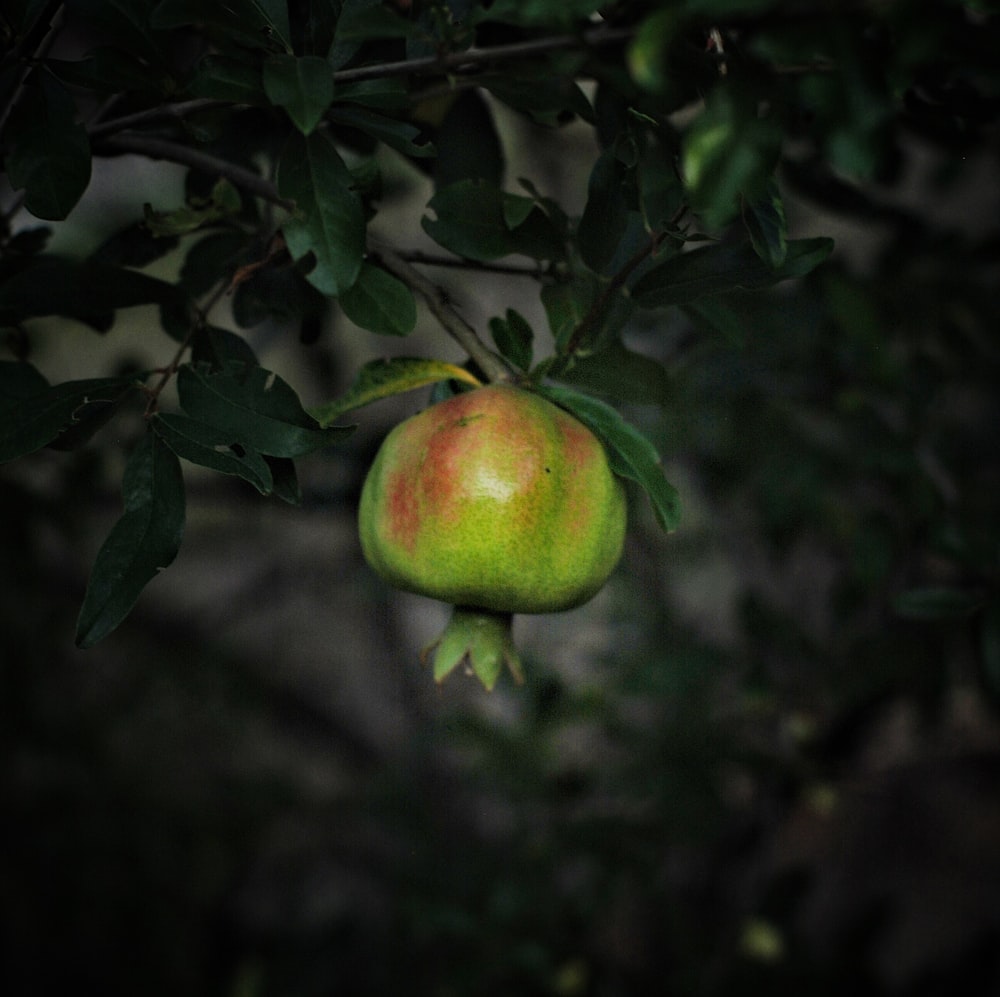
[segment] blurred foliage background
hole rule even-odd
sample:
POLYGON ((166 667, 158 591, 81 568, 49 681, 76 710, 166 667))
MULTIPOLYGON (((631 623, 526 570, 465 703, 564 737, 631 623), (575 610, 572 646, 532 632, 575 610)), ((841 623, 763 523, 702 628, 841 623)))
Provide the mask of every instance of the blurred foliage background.
MULTIPOLYGON (((0 853, 0 985, 8 995, 70 992, 303 997, 337 994, 503 995, 930 994, 1000 992, 1000 409, 996 290, 1000 283, 1000 209, 996 78, 981 75, 998 31, 988 5, 941 4, 935 15, 894 4, 893 35, 834 36, 853 72, 840 92, 803 75, 816 114, 789 143, 825 135, 833 163, 790 154, 778 170, 792 233, 836 237, 836 254, 806 278, 763 291, 729 293, 725 313, 667 310, 629 323, 626 343, 670 372, 662 405, 627 409, 656 444, 685 504, 681 528, 664 536, 643 497, 634 494, 627 553, 611 584, 589 605, 565 615, 517 620, 529 682, 490 693, 457 678, 438 690, 418 664, 418 648, 440 628, 447 608, 385 590, 362 563, 353 511, 364 474, 382 434, 427 398, 393 399, 368 409, 351 439, 301 464, 302 506, 263 501, 240 481, 191 475, 185 548, 116 633, 88 652, 72 648, 76 614, 97 545, 119 512, 120 442, 140 432, 128 419, 80 450, 41 453, 0 470, 0 785, 6 841, 0 853), (871 118, 866 93, 892 50, 921 72, 871 118), (878 165, 862 178, 844 171, 874 148, 878 165)), ((272 313, 245 332, 254 349, 316 403, 344 389, 357 363, 388 351, 442 350, 431 320, 402 344, 377 342, 331 311, 314 341, 303 343, 272 313)), ((508 155, 555 186, 571 212, 584 205, 595 136, 570 124, 554 131, 491 102, 508 155)), ((433 275, 477 329, 510 306, 544 326, 533 283, 520 276, 440 270, 433 275)), ((93 334, 52 319, 33 327, 33 357, 50 372, 87 377, 108 354, 93 334)), ((135 210, 135 190, 112 160, 93 178, 98 203, 61 237, 89 251, 135 210)), ((382 165, 400 218, 415 217, 431 195, 427 176, 391 160, 382 165)), ((113 333, 118 363, 165 351, 141 316, 113 333)))

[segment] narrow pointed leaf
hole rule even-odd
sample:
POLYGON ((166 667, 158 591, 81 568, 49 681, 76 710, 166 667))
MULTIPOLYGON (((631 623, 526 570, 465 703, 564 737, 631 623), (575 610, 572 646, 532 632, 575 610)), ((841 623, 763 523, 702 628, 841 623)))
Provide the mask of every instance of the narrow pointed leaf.
POLYGON ((822 263, 833 251, 833 240, 826 238, 812 238, 788 242, 786 258, 780 267, 773 267, 761 259, 750 245, 711 245, 674 256, 645 274, 633 288, 632 297, 639 306, 649 308, 685 304, 706 295, 724 293, 738 289, 753 290, 768 287, 787 279, 804 276, 822 263))
POLYGON ((177 456, 195 464, 242 478, 254 486, 261 494, 269 495, 273 487, 273 480, 269 465, 258 452, 232 439, 231 435, 213 426, 177 413, 162 413, 156 415, 150 423, 153 430, 177 456))
POLYGON ((352 427, 321 428, 303 409, 294 390, 277 375, 263 368, 234 363, 216 371, 206 364, 185 365, 178 371, 177 386, 181 405, 187 415, 216 428, 231 443, 235 442, 264 455, 293 458, 332 445, 351 433, 352 427))
POLYGON ((503 318, 495 317, 491 319, 489 325, 492 337, 501 354, 522 370, 526 371, 531 367, 533 352, 533 330, 525 318, 514 309, 508 308, 503 318))
POLYGON ((365 246, 366 224, 360 197, 354 189, 351 175, 330 139, 320 131, 307 137, 293 136, 283 151, 278 167, 277 180, 281 195, 295 202, 295 214, 284 223, 283 232, 288 249, 295 260, 300 260, 312 254, 316 261, 306 278, 323 294, 336 296, 354 283, 360 270, 365 246))
POLYGON ((131 611, 146 584, 173 561, 181 544, 185 519, 185 493, 179 460, 154 433, 148 432, 131 455, 126 466, 123 481, 124 514, 116 523, 97 555, 78 620, 76 642, 82 649, 94 645, 117 627, 131 611))
POLYGON ((116 405, 123 396, 136 389, 137 380, 134 376, 115 378, 87 379, 49 386, 41 374, 28 364, 4 363, 0 365, 0 463, 33 453, 50 444, 85 420, 93 419, 98 409, 116 405))
POLYGON ((86 130, 76 120, 76 110, 73 100, 58 81, 46 75, 36 74, 26 87, 5 129, 6 154, 5 167, 11 186, 24 190, 25 206, 36 217, 51 220, 64 220, 80 199, 89 183, 91 172, 91 150, 86 130))
POLYGON ((310 410, 320 425, 327 426, 346 412, 362 407, 384 398, 446 380, 459 380, 477 387, 481 383, 464 368, 445 362, 420 358, 398 357, 386 360, 378 360, 367 363, 359 371, 351 387, 339 398, 310 410))
POLYGON ((591 429, 606 445, 612 470, 621 476, 635 481, 645 490, 651 502, 657 521, 665 531, 675 530, 680 520, 680 498, 675 488, 665 478, 657 451, 650 441, 608 404, 570 389, 547 385, 539 389, 543 395, 572 413, 591 429))
POLYGON ((748 201, 744 208, 744 223, 750 237, 752 246, 759 257, 775 269, 782 266, 786 260, 788 248, 787 235, 787 226, 783 202, 773 177, 764 196, 748 201))
POLYGON ((325 59, 315 56, 304 56, 298 57, 286 54, 279 54, 267 59, 263 66, 263 83, 266 94, 272 103, 283 108, 303 135, 309 135, 321 121, 334 96, 334 88, 332 72, 325 59))

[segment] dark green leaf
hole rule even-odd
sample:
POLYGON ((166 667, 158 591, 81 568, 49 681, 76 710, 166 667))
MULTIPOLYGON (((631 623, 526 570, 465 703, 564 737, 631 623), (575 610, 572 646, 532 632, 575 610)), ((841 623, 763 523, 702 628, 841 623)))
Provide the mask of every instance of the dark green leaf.
POLYGON ((786 259, 788 247, 787 240, 787 226, 782 198, 776 181, 772 178, 764 195, 755 199, 748 200, 744 207, 743 218, 755 251, 760 258, 774 268, 780 267, 786 259))
POLYGON ((192 361, 197 364, 205 363, 215 370, 222 370, 229 364, 241 364, 248 368, 259 365, 253 350, 244 338, 226 329, 213 326, 206 326, 199 330, 199 334, 195 337, 192 348, 192 361))
POLYGON ((271 57, 263 63, 263 83, 266 94, 273 104, 282 107, 302 134, 309 135, 321 121, 334 96, 334 87, 332 73, 326 61, 318 56, 297 56, 280 54, 271 57))
POLYGON ((434 144, 438 155, 435 163, 434 180, 436 189, 441 189, 463 180, 481 179, 497 187, 502 185, 504 173, 504 154, 491 109, 480 93, 474 89, 459 93, 449 108, 436 132, 434 144), (477 136, 475 141, 469 141, 471 135, 477 136))
POLYGON ((188 89, 193 96, 250 105, 262 104, 266 102, 261 68, 258 62, 251 62, 243 58, 213 53, 209 53, 200 60, 193 76, 188 85, 188 89))
POLYGON ((598 436, 607 448, 612 469, 619 475, 635 481, 644 489, 649 497, 658 523, 666 531, 675 530, 680 520, 680 499, 676 490, 664 477, 658 453, 650 441, 608 404, 570 389, 547 385, 539 388, 541 393, 576 416, 598 436))
POLYGON ((478 387, 479 381, 463 368, 445 362, 421 358, 398 357, 387 360, 375 360, 366 364, 360 369, 351 386, 340 398, 312 409, 311 413, 321 426, 328 426, 346 412, 365 406, 378 400, 438 382, 457 379, 478 387))
POLYGON ((273 481, 273 495, 291 505, 298 505, 303 501, 295 464, 293 460, 289 458, 266 456, 264 458, 270 469, 273 481))
POLYGON ((702 112, 695 120, 683 138, 681 170, 693 206, 711 227, 721 227, 737 215, 741 198, 757 199, 762 195, 772 174, 781 147, 782 131, 774 117, 761 117, 752 96, 736 89, 736 83, 719 87, 710 95, 702 112))
POLYGON ((291 255, 297 261, 313 253, 315 264, 306 277, 323 294, 336 296, 354 283, 360 270, 365 246, 366 226, 361 200, 354 189, 351 175, 330 139, 320 131, 307 137, 293 136, 283 151, 278 167, 278 186, 283 196, 296 202, 296 213, 284 223, 283 233, 291 255))
POLYGON ((149 17, 149 23, 152 27, 163 30, 183 28, 195 28, 208 37, 215 38, 229 46, 237 45, 255 49, 292 52, 286 0, 228 0, 224 3, 206 3, 201 0, 160 0, 149 17))
POLYGON ((749 245, 711 245, 673 256, 644 275, 631 291, 634 301, 642 307, 653 308, 689 303, 705 295, 719 294, 738 289, 751 290, 767 287, 784 280, 804 276, 824 261, 833 250, 833 241, 827 237, 788 241, 786 259, 780 267, 774 268, 763 261, 749 245))
POLYGON ((201 238, 188 249, 180 274, 181 283, 192 297, 203 295, 222 282, 230 280, 238 265, 243 263, 250 247, 246 236, 241 231, 213 232, 201 238))
POLYGON ((338 85, 336 92, 336 101, 338 105, 346 103, 359 105, 382 111, 400 111, 409 107, 410 103, 409 91, 401 81, 395 78, 379 78, 338 85))
POLYGON ((593 110, 584 93, 574 81, 558 74, 518 77, 508 75, 487 77, 482 85, 499 100, 511 107, 529 116, 538 124, 549 127, 556 127, 569 115, 575 115, 589 122, 593 120, 593 110))
POLYGON ((0 320, 13 324, 24 319, 45 315, 60 315, 76 319, 101 332, 111 327, 116 309, 148 304, 171 304, 183 309, 187 298, 180 289, 166 282, 137 271, 93 261, 78 262, 42 255, 0 285, 0 320))
POLYGON ((643 151, 637 167, 637 184, 640 210, 647 230, 653 232, 664 230, 674 222, 683 203, 684 191, 678 175, 672 152, 660 146, 653 146, 643 151))
POLYGON ((75 105, 71 97, 53 77, 36 73, 25 87, 4 132, 7 149, 5 164, 10 183, 16 189, 24 189, 25 207, 37 217, 49 220, 61 220, 68 216, 89 184, 91 172, 90 144, 85 129, 77 122, 75 105))
POLYGON ((100 409, 117 404, 122 397, 136 389, 136 377, 124 377, 70 381, 50 387, 40 373, 28 364, 3 362, 0 366, 0 464, 31 453, 50 444, 83 420, 93 420, 100 409))
POLYGON ((638 404, 663 404, 668 400, 669 376, 662 364, 647 356, 629 350, 617 339, 605 349, 592 355, 575 359, 571 366, 554 376, 560 381, 623 403, 638 404))
POLYGON ((430 142, 420 141, 422 134, 421 130, 413 124, 390 117, 361 106, 338 104, 331 109, 329 116, 330 120, 359 130, 406 156, 417 158, 431 157, 436 154, 434 146, 430 142))
POLYGON ((629 211, 623 188, 625 181, 625 169, 612 148, 608 148, 599 156, 590 174, 587 200, 577 231, 580 254, 585 264, 596 273, 607 274, 609 265, 628 224, 629 211))
POLYGON ((603 4, 598 0, 563 0, 557 4, 549 0, 496 0, 484 15, 484 19, 525 26, 538 27, 567 28, 573 25, 576 21, 587 18, 603 4))
POLYGON ((581 273, 568 282, 561 282, 544 286, 541 293, 541 299, 558 352, 563 352, 571 336, 587 317, 600 292, 600 284, 597 278, 591 274, 581 273))
POLYGON ((340 295, 338 300, 348 318, 362 329, 381 334, 403 336, 408 335, 415 327, 417 315, 416 302, 410 289, 398 279, 384 270, 371 264, 364 263, 356 283, 340 295))
POLYGON ((230 443, 235 442, 269 456, 296 457, 332 445, 353 431, 348 426, 323 429, 304 411, 294 390, 275 374, 260 367, 246 367, 242 364, 230 363, 220 371, 203 364, 182 366, 178 372, 177 385, 181 406, 189 416, 212 426, 225 435, 230 443))
POLYGON ((670 90, 670 79, 668 71, 671 45, 683 23, 683 13, 677 8, 657 10, 641 23, 627 51, 627 62, 631 76, 639 85, 654 92, 663 93, 670 90))
POLYGON ((338 42, 353 41, 359 42, 377 38, 407 38, 413 34, 414 24, 395 11, 380 4, 353 4, 346 7, 337 23, 336 38, 338 42))
POLYGON ((489 325, 492 337, 501 354, 522 370, 526 371, 531 367, 533 351, 533 330, 525 318, 514 309, 508 308, 504 318, 496 317, 491 319, 489 325))
POLYGON ((422 218, 422 226, 433 239, 445 248, 467 259, 487 261, 502 257, 513 251, 513 239, 504 219, 502 193, 496 186, 479 179, 461 181, 439 190, 431 199, 428 206, 436 215, 436 219, 422 218))
POLYGON ((97 555, 77 623, 76 644, 83 648, 92 646, 116 628, 130 612, 146 584, 173 561, 181 544, 185 519, 185 499, 183 479, 178 459, 154 433, 148 431, 127 461, 123 481, 124 513, 112 529, 97 555))
POLYGON ((216 427, 180 414, 159 413, 150 422, 151 427, 177 456, 196 464, 227 474, 235 475, 249 482, 262 494, 269 495, 274 485, 270 468, 260 453, 241 443, 235 442, 230 435, 216 427))
POLYGON ((909 619, 932 621, 947 620, 966 617, 982 606, 983 598, 981 594, 961 589, 942 586, 928 586, 909 590, 898 594, 893 601, 893 607, 898 614, 909 619))
POLYGON ((166 212, 156 211, 148 204, 144 205, 144 225, 154 236, 169 238, 188 234, 204 226, 237 215, 243 206, 241 196, 235 185, 221 177, 213 186, 210 197, 204 200, 194 199, 184 207, 166 212))

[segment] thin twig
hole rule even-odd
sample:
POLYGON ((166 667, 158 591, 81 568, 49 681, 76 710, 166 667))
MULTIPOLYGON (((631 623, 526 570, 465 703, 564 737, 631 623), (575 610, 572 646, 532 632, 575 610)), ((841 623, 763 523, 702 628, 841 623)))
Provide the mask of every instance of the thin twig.
POLYGON ((261 198, 288 210, 294 210, 294 202, 282 197, 275 186, 268 180, 239 165, 181 144, 150 136, 124 133, 117 135, 110 135, 101 140, 101 147, 117 152, 140 154, 153 159, 162 159, 188 166, 214 176, 221 176, 261 198))
POLYGON ((572 356, 579 348, 584 337, 599 321, 610 300, 625 284, 633 272, 647 259, 655 253, 666 237, 667 232, 659 232, 652 236, 647 244, 640 247, 610 279, 607 285, 588 310, 571 335, 563 352, 567 356, 572 356))
MULTIPOLYGON (((562 35, 535 39, 486 48, 471 48, 464 51, 376 64, 335 71, 332 75, 334 86, 377 79, 445 72, 455 76, 484 66, 501 63, 554 51, 598 47, 628 40, 634 32, 629 28, 598 28, 580 35, 562 35)), ((200 98, 177 103, 157 106, 95 124, 89 130, 90 137, 96 138, 162 120, 178 120, 200 111, 233 105, 225 101, 207 98, 200 98)))
POLYGON ((387 270, 396 276, 424 299, 431 311, 445 330, 479 367, 489 381, 494 382, 511 380, 512 373, 501 358, 486 347, 472 326, 461 317, 450 304, 443 290, 418 271, 394 250, 381 245, 372 247, 372 253, 387 270))
POLYGON ((600 27, 584 33, 545 37, 485 48, 472 48, 462 51, 341 70, 334 73, 334 84, 433 72, 460 73, 486 65, 511 61, 555 51, 597 47, 626 41, 634 35, 634 28, 614 28, 600 27))
POLYGON ((150 417, 156 412, 160 395, 177 372, 185 355, 198 331, 205 327, 210 310, 228 293, 229 288, 226 283, 222 283, 211 293, 202 306, 198 306, 187 331, 169 364, 160 371, 161 376, 154 387, 146 390, 148 400, 145 412, 146 419, 150 417))
POLYGON ((440 268, 461 269, 505 275, 538 278, 544 274, 538 266, 498 263, 470 260, 459 257, 444 256, 417 250, 397 250, 398 255, 407 262, 440 268))
POLYGON ((88 128, 88 133, 92 139, 117 132, 165 119, 178 121, 199 111, 234 106, 231 102, 217 99, 199 98, 173 104, 160 105, 94 124, 88 128))

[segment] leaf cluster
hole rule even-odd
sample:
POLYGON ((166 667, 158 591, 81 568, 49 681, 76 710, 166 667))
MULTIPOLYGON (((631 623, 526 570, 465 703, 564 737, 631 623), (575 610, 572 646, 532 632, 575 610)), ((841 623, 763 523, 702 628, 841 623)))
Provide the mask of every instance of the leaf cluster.
POLYGON ((330 425, 344 413, 390 394, 439 381, 512 380, 543 392, 587 422, 606 443, 616 468, 649 496, 657 522, 668 531, 679 523, 679 497, 664 475, 658 450, 618 411, 621 405, 663 405, 671 400, 671 373, 656 342, 637 349, 638 334, 673 316, 728 338, 746 335, 739 304, 745 296, 809 277, 834 251, 832 239, 796 236, 786 210, 788 179, 839 205, 856 183, 892 179, 902 125, 941 142, 962 145, 996 120, 997 78, 990 52, 997 25, 985 14, 974 44, 965 8, 949 3, 913 19, 913 3, 810 10, 777 0, 687 0, 674 4, 455 0, 390 4, 369 0, 237 0, 205 4, 182 0, 79 0, 62 8, 26 0, 9 4, 0 26, 7 46, 0 67, 0 150, 9 191, 0 229, 0 318, 10 353, 0 375, 0 455, 6 462, 48 447, 79 447, 121 411, 141 411, 144 430, 126 462, 123 515, 98 557, 80 621, 78 641, 93 644, 123 620, 149 578, 175 556, 183 528, 184 492, 179 460, 239 477, 263 494, 297 500, 295 460, 339 441, 348 431, 330 425), (346 396, 306 411, 294 387, 259 363, 245 335, 263 322, 295 327, 307 343, 335 311, 365 332, 403 338, 417 326, 419 299, 469 356, 466 368, 423 358, 363 366, 346 396), (172 343, 161 367, 128 375, 50 385, 31 358, 39 320, 73 321, 105 334, 125 310, 141 307, 172 343), (53 236, 89 195, 94 163, 129 154, 186 168, 184 203, 164 204, 155 185, 142 192, 143 212, 82 259, 53 250, 53 236), (570 122, 588 133, 592 152, 582 210, 575 215, 538 177, 509 177, 504 115, 555 135, 570 122), (515 307, 488 321, 489 339, 467 325, 421 268, 427 263, 515 273, 533 284, 547 328, 537 332, 515 307), (394 197, 386 164, 426 176, 434 187, 417 227, 442 250, 436 259, 414 251, 407 233, 387 247, 372 238, 394 197), (208 312, 229 294, 233 327, 214 326, 208 312), (165 405, 167 384, 176 386, 176 409, 165 405))

